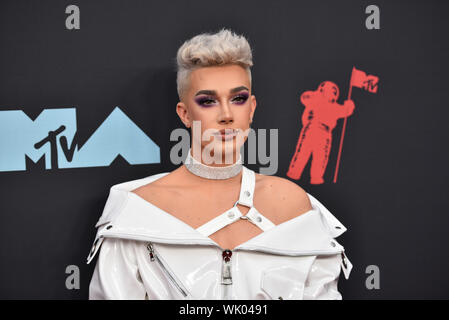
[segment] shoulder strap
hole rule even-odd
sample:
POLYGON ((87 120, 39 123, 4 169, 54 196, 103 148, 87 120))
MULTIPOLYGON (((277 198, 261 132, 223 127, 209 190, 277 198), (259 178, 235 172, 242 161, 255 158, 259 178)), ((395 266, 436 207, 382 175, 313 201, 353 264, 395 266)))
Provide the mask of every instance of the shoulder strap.
POLYGON ((243 170, 242 174, 242 178, 239 198, 238 201, 239 204, 244 205, 251 208, 253 205, 253 198, 255 187, 255 172, 243 166, 242 169, 243 170))
POLYGON ((246 219, 265 231, 275 226, 270 220, 259 213, 253 205, 253 198, 255 186, 255 172, 243 166, 241 185, 239 198, 231 209, 228 210, 211 220, 196 229, 198 231, 204 235, 208 236, 228 225, 240 219, 246 219), (250 209, 246 215, 242 215, 241 211, 235 206, 238 204, 244 205, 250 208, 250 209))

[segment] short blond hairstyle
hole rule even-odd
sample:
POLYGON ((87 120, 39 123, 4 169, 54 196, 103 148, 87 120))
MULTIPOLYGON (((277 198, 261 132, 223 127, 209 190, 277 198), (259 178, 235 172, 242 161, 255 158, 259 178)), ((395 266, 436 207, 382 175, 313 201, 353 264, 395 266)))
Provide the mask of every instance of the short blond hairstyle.
POLYGON ((250 68, 253 64, 252 59, 252 50, 247 40, 244 36, 236 34, 228 29, 223 28, 218 32, 213 34, 209 33, 202 33, 184 42, 178 50, 176 58, 177 64, 177 89, 179 98, 181 99, 188 87, 189 76, 191 71, 201 67, 215 66, 231 64, 237 64, 245 68, 248 73, 251 84, 251 72, 250 68))

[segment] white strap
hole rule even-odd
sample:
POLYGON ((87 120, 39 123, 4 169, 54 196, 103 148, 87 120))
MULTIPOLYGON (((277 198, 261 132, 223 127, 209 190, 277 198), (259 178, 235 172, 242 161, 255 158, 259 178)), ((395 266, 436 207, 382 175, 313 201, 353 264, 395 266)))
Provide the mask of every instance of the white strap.
POLYGON ((260 213, 255 207, 251 207, 247 214, 243 217, 247 217, 249 221, 256 225, 257 226, 264 231, 266 231, 274 227, 276 225, 260 213))
POLYGON ((253 198, 255 186, 255 172, 243 166, 242 169, 243 170, 242 174, 242 178, 239 198, 238 203, 242 205, 244 205, 248 207, 252 207, 253 205, 253 198))
POLYGON ((209 221, 196 229, 198 231, 207 237, 212 234, 224 227, 240 219, 242 215, 239 209, 235 206, 229 210, 225 211, 225 212, 209 221))
POLYGON ((239 200, 235 203, 233 207, 211 220, 196 229, 198 231, 202 234, 207 237, 226 226, 240 219, 246 219, 264 231, 269 230, 276 225, 260 213, 253 205, 253 197, 255 186, 255 172, 243 166, 242 171, 243 169, 239 200), (250 209, 246 215, 242 215, 241 211, 236 207, 237 203, 250 207, 250 209))

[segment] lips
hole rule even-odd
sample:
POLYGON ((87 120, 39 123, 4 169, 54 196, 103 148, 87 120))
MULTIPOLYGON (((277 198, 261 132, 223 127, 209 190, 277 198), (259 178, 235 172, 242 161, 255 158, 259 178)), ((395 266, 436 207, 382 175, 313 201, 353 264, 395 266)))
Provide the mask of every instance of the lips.
POLYGON ((236 129, 228 128, 226 129, 222 129, 218 131, 221 134, 232 134, 238 131, 236 129))
POLYGON ((226 129, 222 129, 216 132, 215 135, 223 140, 228 140, 232 139, 237 135, 238 131, 238 130, 232 128, 228 128, 226 129))

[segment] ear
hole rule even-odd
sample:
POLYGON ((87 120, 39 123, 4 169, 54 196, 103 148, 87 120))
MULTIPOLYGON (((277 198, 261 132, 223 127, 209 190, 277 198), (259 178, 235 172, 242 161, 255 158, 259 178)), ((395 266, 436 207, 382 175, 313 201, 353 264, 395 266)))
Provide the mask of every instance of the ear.
POLYGON ((184 103, 180 101, 176 106, 176 112, 181 120, 188 129, 191 125, 190 117, 188 111, 187 107, 184 103))
POLYGON ((250 115, 250 122, 252 122, 254 115, 255 110, 257 105, 256 98, 254 95, 251 95, 251 99, 250 106, 251 110, 250 115))

